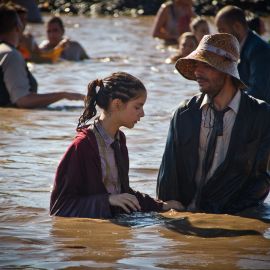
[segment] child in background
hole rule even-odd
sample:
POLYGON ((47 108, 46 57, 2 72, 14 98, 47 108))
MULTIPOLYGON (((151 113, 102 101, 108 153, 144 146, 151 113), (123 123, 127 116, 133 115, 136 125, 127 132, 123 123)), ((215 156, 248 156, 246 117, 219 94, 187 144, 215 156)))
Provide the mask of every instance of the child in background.
POLYGON ((191 21, 190 26, 191 31, 195 36, 197 40, 198 44, 200 42, 204 35, 208 35, 210 32, 208 23, 206 19, 200 17, 196 17, 191 21))
POLYGON ((198 44, 194 34, 190 32, 185 32, 178 38, 179 46, 178 53, 165 60, 166 63, 175 63, 179 58, 184 57, 188 55, 197 48, 198 44))
POLYGON ((144 114, 143 108, 147 95, 146 90, 142 82, 128 73, 119 72, 100 80, 95 80, 88 85, 88 92, 85 101, 85 109, 79 120, 77 129, 78 133, 76 137, 64 156, 57 170, 53 190, 51 195, 50 210, 51 215, 70 217, 107 218, 111 218, 120 213, 130 213, 134 211, 165 211, 173 208, 177 210, 181 210, 181 205, 176 201, 172 201, 164 202, 156 200, 147 195, 135 191, 130 188, 128 175, 129 165, 128 153, 125 136, 123 132, 118 129, 122 126, 132 129, 144 114), (86 124, 97 114, 96 104, 100 107, 102 111, 99 117, 95 119, 93 123, 89 125, 86 124))

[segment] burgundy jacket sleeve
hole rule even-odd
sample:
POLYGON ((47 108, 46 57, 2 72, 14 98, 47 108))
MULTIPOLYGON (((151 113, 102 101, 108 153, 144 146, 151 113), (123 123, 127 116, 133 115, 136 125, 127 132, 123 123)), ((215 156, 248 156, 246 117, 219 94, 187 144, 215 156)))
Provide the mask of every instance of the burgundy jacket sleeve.
POLYGON ((102 182, 102 178, 101 167, 97 144, 94 135, 90 132, 85 131, 79 134, 67 151, 61 161, 57 170, 53 190, 51 195, 50 210, 51 215, 70 217, 108 218, 112 217, 112 213, 108 198, 108 194, 102 182))
MULTIPOLYGON (((53 190, 51 195, 50 208, 50 214, 53 215, 67 217, 104 218, 111 218, 116 214, 125 212, 118 207, 111 207, 108 199, 109 195, 102 181, 101 163, 95 136, 90 130, 84 130, 79 133, 63 157, 58 167, 55 178, 53 190)), ((162 207, 162 202, 155 200, 148 195, 133 191, 130 187, 130 193, 136 196, 141 206, 143 212, 154 211, 161 211, 162 207)), ((127 162, 127 167, 129 166, 128 161, 128 152, 126 147, 124 134, 121 131, 121 148, 127 162)))

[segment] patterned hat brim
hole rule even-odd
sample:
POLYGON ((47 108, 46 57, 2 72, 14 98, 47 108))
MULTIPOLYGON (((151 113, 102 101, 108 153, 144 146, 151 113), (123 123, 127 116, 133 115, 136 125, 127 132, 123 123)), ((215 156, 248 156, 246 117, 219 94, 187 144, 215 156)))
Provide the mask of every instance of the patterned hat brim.
POLYGON ((184 77, 190 80, 195 80, 196 82, 196 78, 194 73, 196 65, 196 61, 198 61, 206 63, 218 70, 229 75, 233 77, 237 80, 239 89, 244 89, 248 87, 241 81, 237 68, 237 63, 231 60, 208 51, 202 50, 196 50, 187 56, 183 58, 181 58, 176 62, 175 66, 178 72, 184 77))

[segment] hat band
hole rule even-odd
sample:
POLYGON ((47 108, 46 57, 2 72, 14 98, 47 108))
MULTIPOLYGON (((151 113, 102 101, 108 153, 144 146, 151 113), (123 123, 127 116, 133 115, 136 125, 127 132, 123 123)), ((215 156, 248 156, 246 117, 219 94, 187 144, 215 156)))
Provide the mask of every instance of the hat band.
POLYGON ((196 51, 200 49, 203 50, 211 52, 223 57, 228 58, 229 60, 237 62, 238 60, 239 59, 230 53, 220 48, 207 44, 201 44, 196 50, 196 51))

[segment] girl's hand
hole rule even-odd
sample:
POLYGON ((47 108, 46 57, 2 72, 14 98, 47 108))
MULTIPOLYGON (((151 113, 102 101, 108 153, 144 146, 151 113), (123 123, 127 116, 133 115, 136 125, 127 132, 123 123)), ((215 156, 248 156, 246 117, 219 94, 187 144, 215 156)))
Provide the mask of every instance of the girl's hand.
POLYGON ((141 209, 140 205, 136 197, 137 196, 132 195, 128 193, 121 193, 123 194, 119 194, 109 195, 109 201, 110 205, 115 206, 121 207, 126 213, 130 213, 132 209, 132 211, 140 211, 141 209))
POLYGON ((162 210, 167 211, 171 209, 173 209, 179 211, 184 211, 185 209, 185 208, 182 204, 181 202, 174 200, 169 200, 171 201, 167 201, 163 203, 163 205, 162 210))

